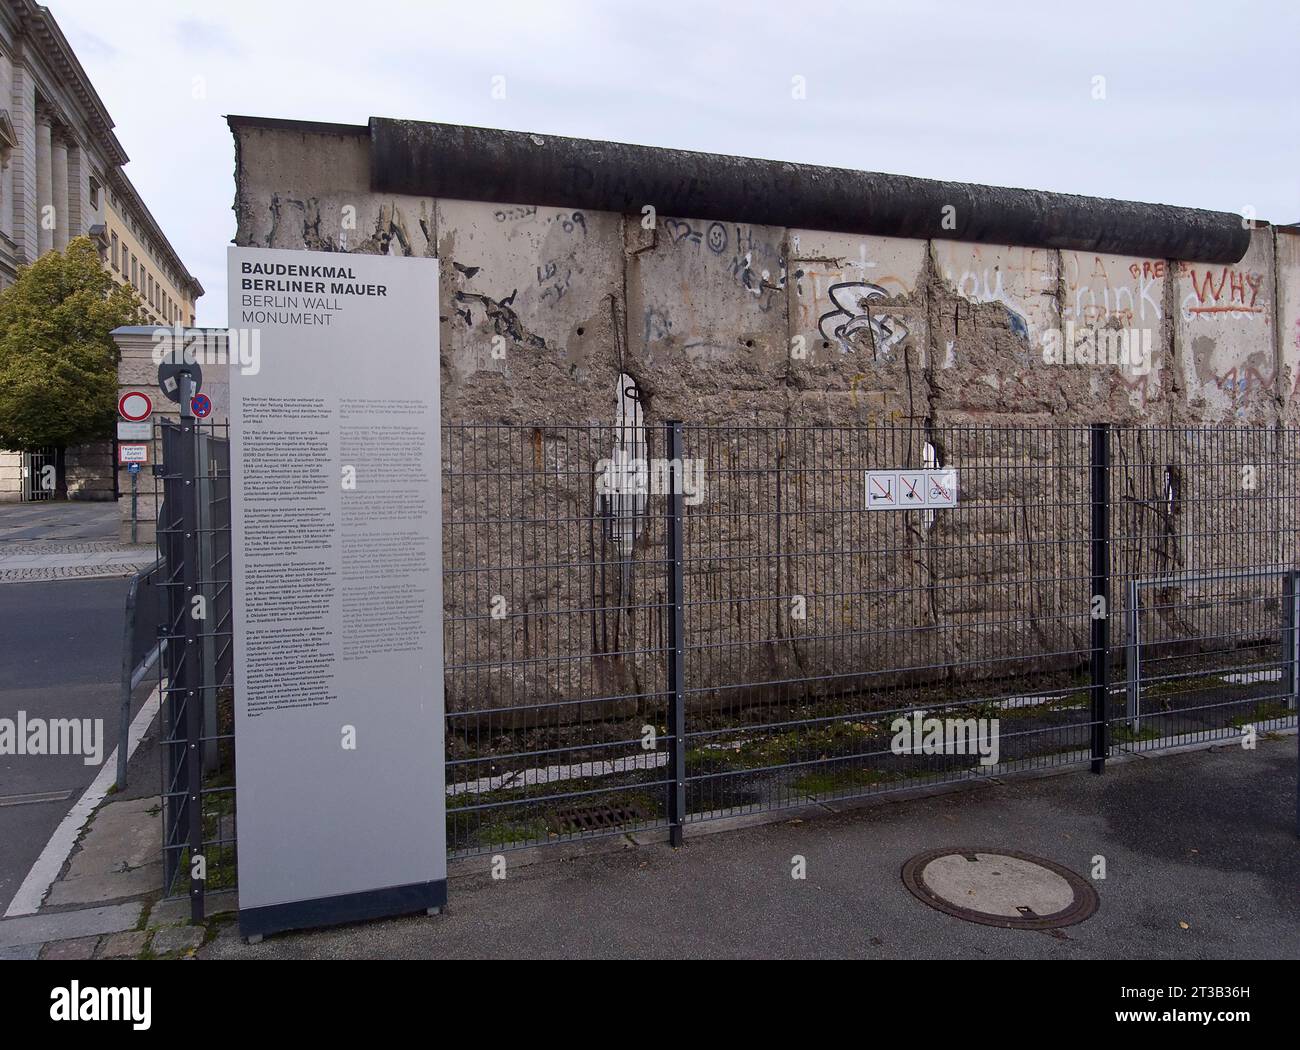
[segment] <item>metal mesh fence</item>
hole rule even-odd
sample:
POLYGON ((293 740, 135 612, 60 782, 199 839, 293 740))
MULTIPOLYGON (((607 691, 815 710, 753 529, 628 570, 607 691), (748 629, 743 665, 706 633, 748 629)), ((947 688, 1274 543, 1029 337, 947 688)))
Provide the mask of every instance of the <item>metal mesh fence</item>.
MULTIPOLYGON (((654 828, 678 839, 682 823, 1073 762, 1100 766, 1111 749, 1149 749, 1295 724, 1300 458, 1295 431, 1239 429, 951 426, 842 428, 644 425, 637 410, 613 425, 445 424, 442 443, 448 851, 461 855, 654 828), (956 471, 957 505, 943 509, 867 510, 866 474, 875 471, 956 471)), ((179 750, 194 739, 188 706, 171 687, 167 746, 169 880, 200 849, 233 878, 233 759, 229 692, 216 687, 217 711, 200 711, 198 738, 216 757, 201 775, 201 836, 192 831, 192 772, 179 750)), ((226 596, 211 636, 229 641, 229 503, 211 521, 213 571, 196 582, 226 596)), ((228 461, 204 468, 215 501, 229 500, 228 461)), ((171 492, 159 519, 160 548, 185 524, 166 517, 171 492)), ((183 641, 180 604, 173 605, 169 639, 183 641)))
POLYGON ((1114 574, 1122 604, 1125 687, 1118 712, 1112 711, 1112 744, 1131 750, 1144 750, 1240 734, 1247 725, 1265 731, 1295 722, 1293 577, 1300 562, 1300 454, 1294 432, 1262 429, 1144 429, 1116 431, 1113 437, 1114 574))
POLYGON ((668 748, 665 680, 666 580, 663 497, 607 492, 597 464, 611 465, 630 442, 627 433, 608 427, 455 426, 446 429, 443 440, 444 574, 449 849, 470 851, 622 831, 663 823, 668 748))
POLYGON ((709 497, 687 512, 687 765, 691 819, 856 795, 924 782, 942 782, 980 771, 980 754, 924 746, 934 722, 895 724, 919 711, 928 719, 1000 723, 998 760, 984 771, 1033 767, 1087 754, 1089 720, 1086 667, 1089 650, 1089 433, 1088 429, 787 429, 693 428, 686 429, 686 447, 704 458, 709 497), (960 479, 960 502, 951 510, 868 511, 865 506, 866 471, 955 467, 960 479))
POLYGON ((200 918, 204 893, 236 885, 233 692, 231 686, 233 661, 229 436, 228 426, 190 419, 156 424, 154 439, 157 550, 166 567, 154 580, 164 591, 159 637, 164 647, 159 663, 164 889, 170 895, 189 895, 200 918))

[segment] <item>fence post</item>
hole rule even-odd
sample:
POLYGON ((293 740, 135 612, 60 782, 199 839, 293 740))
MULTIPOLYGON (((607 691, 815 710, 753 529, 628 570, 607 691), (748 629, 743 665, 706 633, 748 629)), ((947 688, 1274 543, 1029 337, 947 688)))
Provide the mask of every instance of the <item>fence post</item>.
POLYGON ((1091 426, 1090 482, 1091 496, 1091 522, 1090 535, 1092 588, 1090 605, 1091 627, 1091 769, 1093 773, 1103 773, 1107 754, 1110 632, 1110 515, 1109 470, 1110 464, 1109 423, 1098 423, 1091 426))
POLYGON ((184 648, 175 666, 180 668, 178 692, 184 696, 186 725, 187 821, 190 869, 189 878, 192 922, 203 921, 205 912, 204 881, 194 877, 194 861, 202 852, 203 837, 202 814, 202 729, 203 693, 200 625, 194 616, 193 598, 198 594, 199 564, 199 502, 201 495, 198 480, 198 432, 189 403, 194 392, 192 379, 188 373, 181 373, 180 394, 181 434, 177 445, 181 461, 177 464, 181 494, 183 590, 181 615, 184 626, 184 648))
POLYGON ((117 755, 115 786, 119 791, 125 788, 127 773, 127 756, 131 710, 131 700, 133 689, 135 621, 138 591, 142 574, 138 570, 129 583, 125 609, 120 695, 119 740, 117 755))
POLYGON ((682 421, 665 422, 665 433, 670 482, 666 508, 666 544, 669 564, 667 654, 668 727, 671 735, 670 770, 671 777, 668 812, 670 842, 673 847, 682 846, 686 808, 685 715, 684 678, 684 607, 683 522, 684 511, 682 449, 682 421))
POLYGON ((1126 719, 1128 727, 1135 734, 1140 731, 1141 661, 1140 653, 1141 637, 1140 608, 1140 591, 1136 577, 1127 580, 1125 669, 1126 673, 1126 719))
POLYGON ((1282 574, 1282 659, 1285 667, 1284 678, 1286 683, 1287 705, 1291 710, 1297 710, 1297 699, 1300 695, 1300 630, 1300 573, 1295 570, 1282 574))
MULTIPOLYGON (((1300 715, 1300 571, 1293 570, 1284 574, 1282 578, 1282 650, 1288 707, 1300 715)), ((1297 771, 1298 775, 1296 809, 1296 835, 1300 838, 1300 732, 1297 736, 1297 771)))

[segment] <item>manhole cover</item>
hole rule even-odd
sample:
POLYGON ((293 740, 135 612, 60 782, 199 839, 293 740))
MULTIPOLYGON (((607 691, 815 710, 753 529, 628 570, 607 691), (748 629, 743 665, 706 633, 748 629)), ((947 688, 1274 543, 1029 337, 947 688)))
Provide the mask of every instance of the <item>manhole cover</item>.
POLYGON ((1100 905, 1096 891, 1082 876, 1052 861, 1010 850, 948 848, 925 852, 907 861, 902 870, 903 883, 918 899, 943 912, 973 922, 1007 928, 1041 930, 1073 925, 1090 917, 1100 905))

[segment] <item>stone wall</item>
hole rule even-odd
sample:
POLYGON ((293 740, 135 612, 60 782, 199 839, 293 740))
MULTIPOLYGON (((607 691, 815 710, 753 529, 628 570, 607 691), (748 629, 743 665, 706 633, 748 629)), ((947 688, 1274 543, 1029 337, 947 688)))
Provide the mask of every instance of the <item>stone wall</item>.
MULTIPOLYGON (((108 441, 91 443, 66 450, 64 464, 68 499, 80 501, 112 501, 115 497, 113 483, 113 443, 108 441)), ((19 452, 0 451, 0 502, 19 502, 22 498, 22 480, 23 454, 19 452)))
POLYGON ((22 494, 22 466, 23 458, 22 453, 9 451, 0 451, 0 502, 17 502, 21 500, 22 494))
POLYGON ((114 461, 115 450, 113 440, 108 440, 71 448, 66 451, 64 463, 68 499, 79 501, 111 501, 115 499, 114 480, 114 461))

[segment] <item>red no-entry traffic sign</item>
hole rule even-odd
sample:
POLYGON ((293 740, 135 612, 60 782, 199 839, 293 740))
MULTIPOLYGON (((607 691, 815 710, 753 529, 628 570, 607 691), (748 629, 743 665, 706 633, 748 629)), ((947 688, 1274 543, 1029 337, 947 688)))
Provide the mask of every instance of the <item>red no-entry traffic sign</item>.
POLYGON ((151 399, 145 394, 137 392, 129 392, 121 396, 118 404, 119 412, 123 419, 130 422, 141 422, 146 420, 150 417, 153 408, 151 399))

